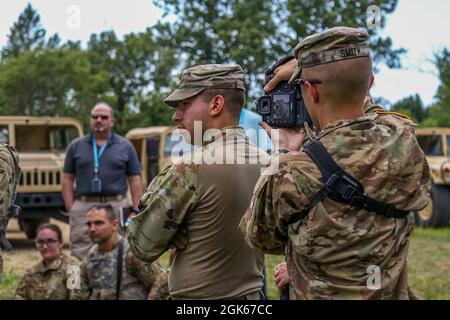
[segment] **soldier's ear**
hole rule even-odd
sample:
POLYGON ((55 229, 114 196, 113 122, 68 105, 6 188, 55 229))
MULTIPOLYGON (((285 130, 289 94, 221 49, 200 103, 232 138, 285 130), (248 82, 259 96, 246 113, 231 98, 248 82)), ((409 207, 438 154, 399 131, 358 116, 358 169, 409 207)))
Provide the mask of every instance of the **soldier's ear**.
POLYGON ((112 225, 114 230, 118 230, 119 225, 119 221, 118 219, 114 219, 112 222, 112 225))
POLYGON ((210 112, 210 116, 213 117, 220 115, 224 108, 224 97, 221 95, 216 95, 208 102, 209 112, 210 112))
POLYGON ((306 82, 305 85, 307 89, 307 93, 310 98, 310 100, 316 103, 319 101, 319 93, 315 84, 311 84, 310 82, 306 82))
POLYGON ((369 90, 370 90, 374 82, 375 78, 373 74, 371 74, 369 82, 369 90))

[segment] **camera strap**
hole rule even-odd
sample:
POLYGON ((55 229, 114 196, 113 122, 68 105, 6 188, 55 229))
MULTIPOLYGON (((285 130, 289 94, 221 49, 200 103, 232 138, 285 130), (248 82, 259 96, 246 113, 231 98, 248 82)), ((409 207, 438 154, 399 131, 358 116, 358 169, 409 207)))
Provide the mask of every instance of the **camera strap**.
POLYGON ((306 217, 311 209, 317 204, 327 197, 337 202, 346 204, 372 212, 379 214, 388 218, 405 218, 411 212, 395 208, 392 204, 379 202, 379 201, 364 195, 364 187, 358 180, 343 170, 333 159, 321 142, 317 140, 311 140, 304 145, 303 150, 313 161, 318 167, 321 172, 323 179, 325 183, 321 189, 314 195, 311 201, 305 209, 292 216, 288 222, 290 224, 297 222, 306 217))

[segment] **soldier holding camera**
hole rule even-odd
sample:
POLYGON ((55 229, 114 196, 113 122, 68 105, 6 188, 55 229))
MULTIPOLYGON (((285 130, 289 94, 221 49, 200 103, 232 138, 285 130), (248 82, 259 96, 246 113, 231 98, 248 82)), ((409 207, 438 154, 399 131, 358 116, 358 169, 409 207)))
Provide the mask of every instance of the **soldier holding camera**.
POLYGON ((262 125, 271 135, 273 126, 285 128, 279 130, 278 168, 262 176, 257 183, 250 207, 241 222, 241 227, 249 244, 266 252, 286 255, 291 299, 404 299, 413 298, 408 286, 406 261, 413 222, 412 212, 424 208, 429 200, 428 190, 430 183, 429 169, 425 157, 416 140, 411 124, 393 114, 364 114, 363 108, 365 97, 374 80, 367 33, 354 28, 336 27, 306 38, 297 45, 294 51, 295 58, 277 66, 274 71, 275 76, 268 83, 265 89, 272 98, 257 104, 266 121, 262 125), (298 121, 301 99, 312 120, 316 133, 304 122, 298 121), (297 129, 301 124, 305 125, 306 133, 297 129), (279 107, 285 108, 288 112, 280 112, 279 107), (287 92, 294 88, 297 93, 287 92), (287 97, 273 97, 283 94, 287 97))

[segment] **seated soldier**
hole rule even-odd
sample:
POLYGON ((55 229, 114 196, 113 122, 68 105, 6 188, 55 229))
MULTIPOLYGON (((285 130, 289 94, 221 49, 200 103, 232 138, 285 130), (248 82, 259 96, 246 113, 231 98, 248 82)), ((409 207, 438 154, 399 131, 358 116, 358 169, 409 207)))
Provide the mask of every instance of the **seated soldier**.
POLYGON ((15 297, 16 299, 45 300, 62 300, 70 298, 71 291, 68 282, 71 273, 74 272, 75 277, 77 270, 79 276, 79 262, 76 258, 70 257, 62 252, 63 244, 61 229, 57 225, 51 224, 45 224, 40 226, 37 232, 36 244, 43 260, 31 268, 27 270, 25 275, 17 287, 15 297))
POLYGON ((146 300, 150 290, 158 277, 162 272, 162 267, 156 262, 151 264, 140 261, 129 250, 129 246, 127 240, 118 234, 119 222, 111 205, 95 205, 87 213, 87 223, 91 240, 95 244, 90 250, 86 259, 81 266, 81 291, 72 297, 76 299, 105 300, 146 300))

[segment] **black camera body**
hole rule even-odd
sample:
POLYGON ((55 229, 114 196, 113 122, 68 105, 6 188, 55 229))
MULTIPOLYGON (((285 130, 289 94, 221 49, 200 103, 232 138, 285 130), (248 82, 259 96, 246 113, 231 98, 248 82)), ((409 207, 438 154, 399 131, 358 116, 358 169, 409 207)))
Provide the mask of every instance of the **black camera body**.
MULTIPOLYGON (((256 110, 262 117, 263 121, 268 123, 271 127, 304 127, 304 123, 307 122, 310 126, 312 123, 311 119, 304 103, 300 89, 296 86, 290 84, 286 81, 280 81, 274 89, 258 99, 256 103, 256 110)), ((274 69, 292 59, 294 57, 286 57, 277 62, 277 63, 265 72, 265 82, 266 84, 275 76, 274 69)))

